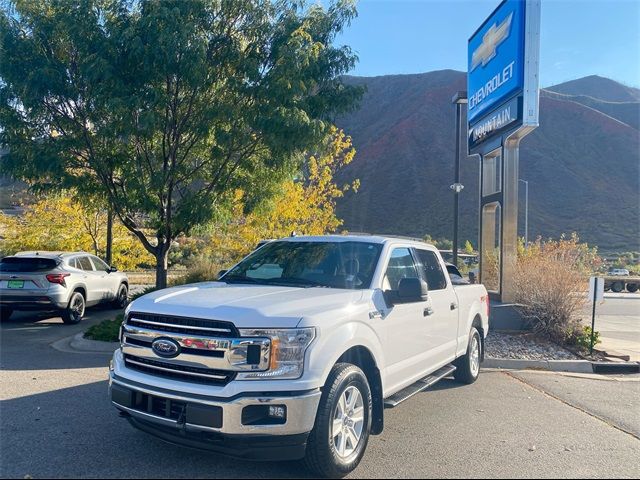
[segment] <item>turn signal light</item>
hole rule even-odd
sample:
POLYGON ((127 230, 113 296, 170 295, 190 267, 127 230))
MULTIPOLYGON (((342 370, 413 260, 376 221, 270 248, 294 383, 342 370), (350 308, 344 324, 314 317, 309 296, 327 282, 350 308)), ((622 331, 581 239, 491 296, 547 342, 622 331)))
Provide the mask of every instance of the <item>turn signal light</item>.
POLYGON ((59 284, 65 287, 66 287, 65 278, 66 277, 70 275, 70 273, 62 273, 58 274, 47 274, 46 277, 47 279, 50 283, 59 284))

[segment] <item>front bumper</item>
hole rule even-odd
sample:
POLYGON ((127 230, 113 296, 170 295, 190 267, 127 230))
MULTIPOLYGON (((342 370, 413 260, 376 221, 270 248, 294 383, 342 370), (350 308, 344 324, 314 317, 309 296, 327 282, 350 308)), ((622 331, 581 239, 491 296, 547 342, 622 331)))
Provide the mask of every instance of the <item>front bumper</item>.
MULTIPOLYGON (((229 455, 252 459, 270 458, 287 459, 301 458, 304 454, 308 433, 312 430, 321 393, 319 389, 300 392, 249 393, 227 398, 199 395, 142 384, 119 376, 112 369, 109 382, 110 397, 113 404, 130 422, 133 426, 167 441, 193 447, 217 451, 229 455), (267 408, 271 405, 285 407, 286 418, 282 423, 266 424, 251 417, 244 408, 267 408)), ((182 382, 175 381, 176 388, 182 382)))

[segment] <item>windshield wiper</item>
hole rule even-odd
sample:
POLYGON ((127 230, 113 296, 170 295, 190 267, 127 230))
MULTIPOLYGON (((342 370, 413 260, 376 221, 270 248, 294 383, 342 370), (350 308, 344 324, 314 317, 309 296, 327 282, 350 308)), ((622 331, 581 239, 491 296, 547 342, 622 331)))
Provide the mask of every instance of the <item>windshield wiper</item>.
POLYGON ((263 282, 259 282, 255 279, 254 278, 237 275, 234 275, 230 276, 225 276, 219 280, 226 283, 240 283, 259 284, 263 284, 263 282))
POLYGON ((299 286, 308 288, 311 287, 316 287, 329 288, 328 285, 323 284, 313 280, 295 277, 285 277, 281 278, 277 278, 265 280, 270 284, 280 284, 288 286, 299 286))

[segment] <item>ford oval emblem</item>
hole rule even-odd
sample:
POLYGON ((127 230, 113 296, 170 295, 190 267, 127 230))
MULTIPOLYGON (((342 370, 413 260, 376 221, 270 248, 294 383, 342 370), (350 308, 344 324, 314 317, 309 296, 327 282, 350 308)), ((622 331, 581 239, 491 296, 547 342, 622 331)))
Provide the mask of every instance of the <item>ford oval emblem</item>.
POLYGON ((155 354, 161 357, 168 358, 173 358, 179 355, 180 351, 180 346, 177 342, 172 339, 168 338, 159 338, 154 340, 151 347, 155 354))

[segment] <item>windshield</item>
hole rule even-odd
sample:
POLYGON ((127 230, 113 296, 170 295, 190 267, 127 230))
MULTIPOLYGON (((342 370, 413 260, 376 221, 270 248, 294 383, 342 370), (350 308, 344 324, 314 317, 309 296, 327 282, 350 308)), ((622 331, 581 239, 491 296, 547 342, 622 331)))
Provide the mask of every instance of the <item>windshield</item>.
POLYGON ((270 285, 281 285, 305 287, 327 287, 347 289, 368 289, 382 248, 381 244, 358 242, 337 242, 273 241, 257 250, 224 275, 220 280, 229 283, 244 283, 270 285))

